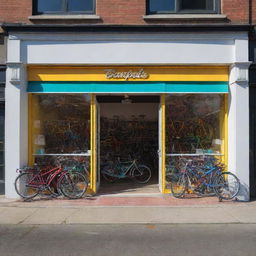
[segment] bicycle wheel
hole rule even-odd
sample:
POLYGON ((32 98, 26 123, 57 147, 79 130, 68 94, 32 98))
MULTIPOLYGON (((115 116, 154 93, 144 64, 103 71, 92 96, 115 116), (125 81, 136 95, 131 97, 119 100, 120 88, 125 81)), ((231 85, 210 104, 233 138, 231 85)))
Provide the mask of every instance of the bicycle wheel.
POLYGON ((133 170, 132 175, 133 180, 138 183, 142 183, 140 184, 146 183, 150 180, 151 176, 151 172, 150 168, 144 165, 140 165, 138 166, 137 167, 137 168, 133 170))
POLYGON ((84 175, 80 173, 76 172, 67 172, 62 176, 58 182, 58 188, 64 196, 69 198, 72 199, 78 199, 82 197, 85 193, 87 189, 88 184, 84 175))
POLYGON ((220 199, 229 200, 234 198, 238 193, 240 188, 240 184, 239 180, 233 173, 229 172, 224 172, 219 175, 216 178, 214 182, 214 190, 216 194, 220 199))
POLYGON ((34 183, 37 182, 33 180, 34 174, 30 172, 25 172, 27 173, 22 173, 16 177, 14 185, 15 185, 15 189, 18 195, 25 199, 31 199, 38 195, 39 191, 39 189, 32 186, 32 179, 34 183))
POLYGON ((172 174, 170 182, 170 186, 171 192, 174 197, 179 198, 183 196, 187 187, 187 179, 185 174, 183 173, 179 173, 175 174, 172 174))
POLYGON ((114 171, 113 169, 109 169, 105 171, 102 171, 102 175, 104 179, 108 182, 113 183, 118 179, 116 176, 112 176, 114 175, 114 171))

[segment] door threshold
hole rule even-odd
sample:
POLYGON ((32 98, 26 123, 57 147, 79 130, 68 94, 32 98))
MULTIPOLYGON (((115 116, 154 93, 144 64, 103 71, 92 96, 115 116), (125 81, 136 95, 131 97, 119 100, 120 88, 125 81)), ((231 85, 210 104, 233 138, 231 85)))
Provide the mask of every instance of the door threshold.
POLYGON ((98 194, 95 196, 100 197, 162 197, 164 194, 160 192, 156 192, 158 193, 116 193, 110 194, 112 193, 106 194, 98 194))

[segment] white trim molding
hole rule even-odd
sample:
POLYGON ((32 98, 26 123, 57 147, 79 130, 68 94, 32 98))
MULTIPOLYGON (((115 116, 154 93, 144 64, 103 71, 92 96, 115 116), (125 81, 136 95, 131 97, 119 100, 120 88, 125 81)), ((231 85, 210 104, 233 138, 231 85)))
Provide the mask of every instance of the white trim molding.
POLYGON ((249 79, 249 68, 252 62, 248 62, 250 61, 246 62, 236 62, 231 65, 230 70, 230 85, 235 84, 233 83, 240 84, 247 84, 249 79))

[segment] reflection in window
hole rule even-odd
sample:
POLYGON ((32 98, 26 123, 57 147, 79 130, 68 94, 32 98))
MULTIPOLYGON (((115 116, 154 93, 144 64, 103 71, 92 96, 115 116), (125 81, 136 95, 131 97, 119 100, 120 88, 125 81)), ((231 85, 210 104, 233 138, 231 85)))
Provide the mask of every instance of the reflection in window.
POLYGON ((70 12, 78 12, 84 10, 84 11, 87 10, 93 10, 93 1, 91 0, 87 1, 81 0, 69 0, 68 3, 67 11, 70 12))
POLYGON ((175 0, 168 0, 170 1, 162 0, 151 0, 149 3, 149 8, 151 13, 160 12, 165 12, 174 11, 175 9, 175 0))
POLYGON ((149 14, 162 13, 218 13, 219 11, 219 0, 166 0, 148 0, 148 12, 149 14))
POLYGON ((53 12, 58 12, 62 10, 63 9, 63 5, 62 0, 38 0, 37 3, 37 11, 38 13, 53 12))
POLYGON ((182 0, 181 3, 181 9, 188 10, 212 10, 214 7, 214 1, 212 0, 193 0, 195 1, 187 0, 182 0))
POLYGON ((33 98, 33 140, 33 150, 34 154, 73 153, 86 153, 90 147, 89 140, 90 142, 90 110, 89 99, 87 95, 34 95, 33 98))
POLYGON ((186 95, 174 96, 169 96, 168 98, 166 110, 166 127, 167 139, 166 152, 169 153, 184 154, 207 153, 220 153, 221 149, 222 139, 223 108, 223 95, 208 95, 184 94, 186 95))
POLYGON ((35 14, 54 13, 92 13, 94 12, 94 0, 34 0, 34 12, 35 14))
MULTIPOLYGON (((5 174, 4 169, 4 128, 5 112, 5 108, 3 103, 1 103, 0 106, 0 181, 3 181, 4 179, 5 174)), ((3 191, 3 185, 2 187, 0 183, 0 195, 3 191)))
POLYGON ((89 171, 90 167, 90 152, 90 96, 85 94, 41 94, 41 95, 32 95, 31 118, 30 127, 32 135, 31 138, 32 158, 37 165, 42 166, 55 166, 61 164, 66 168, 71 167, 79 171, 85 172, 85 170, 89 171))
POLYGON ((168 190, 170 181, 173 177, 172 174, 180 171, 185 168, 188 161, 192 161, 193 165, 200 166, 210 166, 216 161, 220 161, 224 159, 224 131, 225 127, 224 116, 225 118, 224 96, 216 94, 177 94, 174 96, 168 96, 166 99, 166 151, 166 187, 168 190))

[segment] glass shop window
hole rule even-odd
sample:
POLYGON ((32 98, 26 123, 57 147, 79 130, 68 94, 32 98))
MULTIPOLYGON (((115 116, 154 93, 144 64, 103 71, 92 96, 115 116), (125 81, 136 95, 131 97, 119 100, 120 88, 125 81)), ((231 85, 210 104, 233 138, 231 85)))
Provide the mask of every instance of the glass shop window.
MULTIPOLYGON (((5 110, 4 105, 2 102, 0 105, 0 181, 3 181, 4 179, 4 174, 5 176, 4 169, 4 132, 5 114, 5 110)), ((1 193, 1 183, 0 185, 0 195, 1 193)))
POLYGON ((171 170, 173 166, 177 166, 180 160, 189 159, 201 162, 208 158, 212 158, 219 161, 223 159, 225 152, 224 148, 225 124, 225 104, 224 95, 216 94, 176 94, 175 96, 166 96, 166 161, 167 171, 166 175, 168 175, 168 168, 171 170))
POLYGON ((54 164, 53 162, 57 159, 66 157, 69 160, 81 160, 82 156, 89 166, 89 158, 88 154, 90 149, 90 96, 85 94, 42 94, 40 95, 32 95, 32 102, 31 110, 32 114, 31 127, 32 136, 31 134, 32 152, 36 163, 40 165, 45 165, 54 164))

